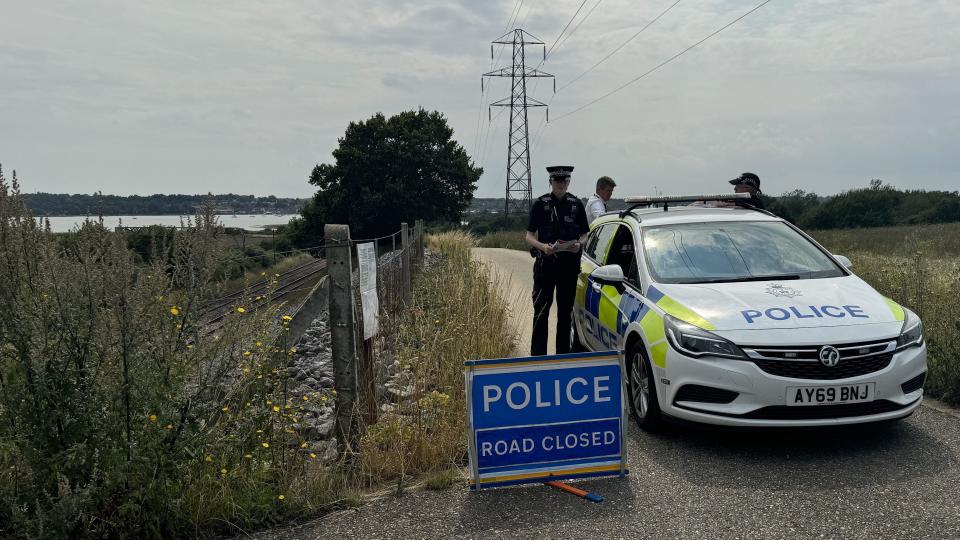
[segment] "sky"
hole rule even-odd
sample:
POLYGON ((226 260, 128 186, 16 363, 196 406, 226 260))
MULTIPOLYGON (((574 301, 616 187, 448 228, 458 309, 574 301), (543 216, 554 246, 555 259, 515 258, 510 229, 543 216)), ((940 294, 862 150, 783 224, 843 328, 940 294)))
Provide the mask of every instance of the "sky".
MULTIPOLYGON (((601 65, 573 83, 567 84, 655 18, 677 0, 320 0, 137 0, 5 0, 0 6, 0 161, 7 173, 15 168, 25 191, 126 194, 227 192, 302 197, 314 192, 306 180, 314 164, 327 162, 349 122, 421 107, 445 114, 457 139, 483 170, 476 197, 504 196, 508 113, 488 121, 488 103, 510 95, 509 80, 493 79, 481 94, 480 74, 509 64, 510 49, 491 62, 490 43, 512 27, 523 28, 554 49, 540 68, 557 76, 557 95, 549 82, 531 83, 529 95, 551 104, 549 124, 542 109, 529 109, 533 195, 547 192, 545 165, 575 165, 571 193, 589 196, 597 176, 608 175, 617 182, 616 196, 728 191, 726 181, 747 170, 758 173, 765 193, 776 194, 798 188, 824 195, 867 185, 873 177, 909 189, 960 189, 960 4, 954 0, 774 0, 721 33, 631 85, 583 109, 577 109, 642 74, 750 10, 761 0, 683 0, 601 65), (561 41, 556 38, 583 4, 561 41)), ((526 50, 536 67, 544 53, 538 45, 526 50)))

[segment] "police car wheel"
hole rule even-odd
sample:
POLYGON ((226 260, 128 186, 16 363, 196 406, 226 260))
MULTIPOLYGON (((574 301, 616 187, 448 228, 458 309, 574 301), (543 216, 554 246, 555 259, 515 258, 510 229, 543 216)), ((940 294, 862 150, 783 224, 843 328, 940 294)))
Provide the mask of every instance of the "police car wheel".
POLYGON ((633 414, 638 426, 646 430, 653 430, 659 427, 663 421, 658 401, 655 381, 652 375, 650 364, 644 352, 642 343, 638 342, 633 345, 628 353, 629 363, 629 370, 628 385, 630 392, 630 403, 633 414))

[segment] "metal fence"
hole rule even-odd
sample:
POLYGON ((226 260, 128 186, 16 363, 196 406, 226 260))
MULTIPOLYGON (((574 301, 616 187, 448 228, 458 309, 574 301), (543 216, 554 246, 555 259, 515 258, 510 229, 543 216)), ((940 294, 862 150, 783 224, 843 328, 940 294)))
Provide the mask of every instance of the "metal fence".
POLYGON ((330 283, 329 306, 334 375, 337 392, 337 434, 341 449, 347 452, 355 451, 356 438, 360 431, 361 423, 376 423, 378 412, 377 381, 383 378, 378 375, 378 359, 390 353, 391 341, 389 337, 395 332, 404 309, 411 305, 413 277, 424 257, 424 225, 419 219, 412 228, 405 224, 394 234, 372 239, 351 239, 348 225, 327 225, 325 229, 326 256, 330 283), (354 272, 358 244, 373 243, 375 251, 379 333, 369 339, 364 340, 363 315, 359 272, 354 272))

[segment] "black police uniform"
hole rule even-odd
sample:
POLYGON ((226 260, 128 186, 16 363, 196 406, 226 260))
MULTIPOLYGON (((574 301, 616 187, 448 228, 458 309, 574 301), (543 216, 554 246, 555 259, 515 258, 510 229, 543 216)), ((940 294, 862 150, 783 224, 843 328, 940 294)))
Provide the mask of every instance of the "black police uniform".
MULTIPOLYGON (((531 356, 546 355, 549 315, 555 289, 557 300, 556 354, 570 353, 571 319, 581 258, 581 253, 562 252, 549 256, 537 249, 533 249, 536 259, 533 274, 533 294, 534 316, 531 344, 531 356)), ((536 234, 538 241, 552 245, 556 240, 576 241, 589 230, 584 206, 577 197, 568 193, 559 199, 549 193, 537 198, 531 208, 527 230, 536 234)))
POLYGON ((759 209, 765 209, 765 203, 762 196, 760 192, 755 192, 757 193, 751 194, 751 197, 742 201, 743 202, 752 206, 759 209))

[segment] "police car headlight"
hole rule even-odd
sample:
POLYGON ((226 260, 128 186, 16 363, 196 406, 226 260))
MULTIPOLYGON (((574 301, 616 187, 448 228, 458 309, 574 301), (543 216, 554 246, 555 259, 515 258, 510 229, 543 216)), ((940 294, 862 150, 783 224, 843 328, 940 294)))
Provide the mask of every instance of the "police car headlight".
POLYGON ((921 320, 911 312, 905 310, 905 318, 901 333, 897 340, 897 350, 905 349, 914 346, 920 346, 923 342, 923 329, 921 320))
POLYGON ((714 334, 684 322, 669 315, 664 315, 665 327, 668 340, 673 348, 684 355, 695 357, 710 356, 716 356, 730 358, 747 358, 740 348, 733 343, 714 334))

